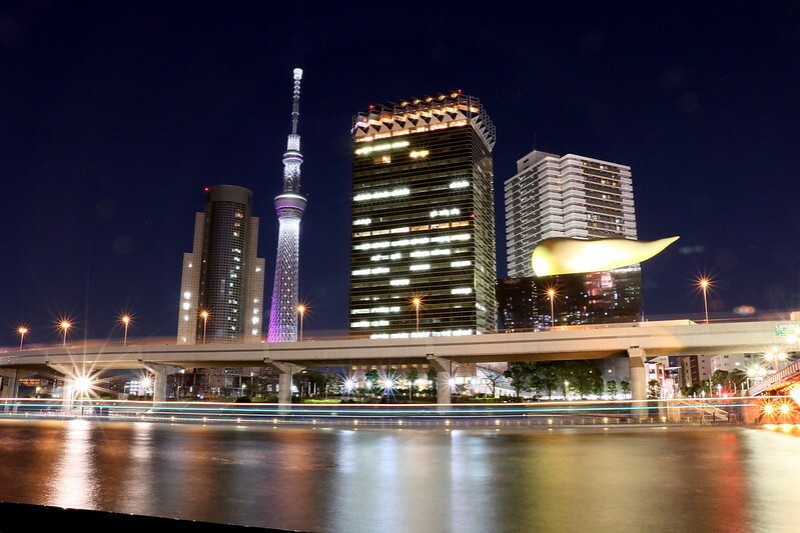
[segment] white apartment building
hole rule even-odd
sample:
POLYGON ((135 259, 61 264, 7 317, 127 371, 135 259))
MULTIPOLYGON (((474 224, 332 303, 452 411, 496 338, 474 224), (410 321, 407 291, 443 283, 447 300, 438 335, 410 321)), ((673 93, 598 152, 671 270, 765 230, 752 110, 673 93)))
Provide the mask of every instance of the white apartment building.
POLYGON ((508 276, 512 278, 533 276, 530 259, 532 251, 539 242, 547 238, 560 237, 585 239, 604 238, 637 239, 631 171, 629 166, 572 154, 561 156, 539 151, 533 151, 517 161, 517 174, 505 182, 508 276))

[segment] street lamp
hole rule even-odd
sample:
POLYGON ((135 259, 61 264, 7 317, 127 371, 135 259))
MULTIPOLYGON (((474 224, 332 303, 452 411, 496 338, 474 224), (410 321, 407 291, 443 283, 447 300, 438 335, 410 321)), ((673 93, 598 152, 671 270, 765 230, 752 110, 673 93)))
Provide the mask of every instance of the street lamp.
POLYGON ((300 320, 299 337, 299 341, 302 341, 303 337, 303 331, 304 315, 306 310, 306 306, 303 304, 299 304, 297 307, 297 311, 299 315, 300 320))
POLYGON ((767 370, 763 367, 758 364, 754 364, 747 367, 745 371, 747 376, 748 384, 748 388, 753 386, 753 382, 762 380, 767 374, 767 370))
POLYGON ((705 317, 705 323, 708 324, 709 322, 707 298, 708 289, 710 285, 710 280, 707 278, 702 278, 698 280, 698 285, 703 292, 703 296, 705 317))
POLYGON ((788 360, 788 355, 786 352, 780 351, 777 346, 773 346, 769 351, 764 353, 764 358, 767 362, 771 362, 774 364, 775 372, 779 372, 779 363, 788 360))
POLYGON ((28 329, 28 328, 24 326, 20 326, 17 331, 20 335, 20 348, 18 349, 22 350, 23 349, 23 345, 25 334, 27 334, 29 330, 28 329))
POLYGON ((550 310, 551 324, 551 328, 554 328, 554 298, 556 294, 556 293, 555 289, 551 288, 547 290, 547 294, 549 298, 550 302, 550 310))
POLYGON ((418 297, 413 297, 411 300, 412 305, 415 309, 416 321, 416 333, 419 334, 420 316, 420 310, 422 303, 422 298, 418 297))
POLYGON ((204 311, 201 311, 200 315, 203 320, 203 344, 207 343, 206 342, 206 339, 207 321, 210 315, 210 313, 206 310, 202 310, 204 311))
POLYGON ((62 330, 63 334, 62 347, 66 347, 66 339, 67 333, 71 326, 70 322, 66 320, 62 320, 59 324, 59 328, 62 330))
POLYGON ((124 335, 123 346, 126 346, 127 344, 128 328, 131 321, 131 317, 127 314, 120 317, 120 322, 123 324, 124 328, 124 335))

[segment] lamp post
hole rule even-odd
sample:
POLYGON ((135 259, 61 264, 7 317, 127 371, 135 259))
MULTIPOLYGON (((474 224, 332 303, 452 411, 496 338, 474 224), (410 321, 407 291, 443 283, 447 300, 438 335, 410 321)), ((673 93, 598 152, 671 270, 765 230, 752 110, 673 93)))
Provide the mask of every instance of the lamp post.
POLYGON ((65 349, 66 343, 66 339, 67 333, 71 326, 70 322, 66 320, 62 320, 59 325, 59 328, 62 330, 63 334, 62 347, 64 347, 65 349))
POLYGON ((416 323, 416 333, 419 334, 420 316, 420 310, 422 302, 422 298, 418 297, 414 297, 411 301, 412 305, 415 309, 416 323))
POLYGON ((551 328, 554 328, 554 298, 556 294, 556 291, 552 288, 551 288, 547 290, 547 294, 549 298, 550 302, 550 310, 551 324, 551 328))
POLYGON ((297 311, 299 315, 300 320, 299 335, 299 341, 303 341, 303 333, 304 315, 307 307, 303 304, 299 304, 297 307, 297 311))
POLYGON ((710 283, 710 280, 707 278, 701 278, 698 282, 698 284, 703 293, 704 308, 705 318, 705 323, 708 324, 709 322, 708 310, 707 299, 707 294, 710 283))
POLYGON ((788 355, 786 352, 780 351, 777 346, 772 346, 770 350, 764 353, 764 359, 768 362, 772 362, 774 365, 775 372, 779 372, 779 363, 788 360, 788 355))
POLYGON ((17 331, 19 333, 20 337, 20 348, 18 349, 22 350, 23 348, 23 344, 25 335, 29 332, 28 328, 24 326, 20 326, 17 331))
POLYGON ((132 318, 128 315, 124 315, 120 317, 120 321, 123 325, 124 329, 124 335, 123 346, 126 346, 127 344, 128 329, 131 319, 132 318))
POLYGON ((206 310, 202 310, 204 311, 201 311, 200 315, 203 320, 203 344, 207 343, 206 342, 207 321, 209 317, 210 313, 206 310))

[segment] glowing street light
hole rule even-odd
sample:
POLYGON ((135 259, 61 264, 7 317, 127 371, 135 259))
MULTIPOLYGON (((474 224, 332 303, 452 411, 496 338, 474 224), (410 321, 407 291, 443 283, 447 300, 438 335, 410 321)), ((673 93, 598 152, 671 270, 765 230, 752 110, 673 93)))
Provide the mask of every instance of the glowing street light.
POLYGON ((62 330, 63 334, 62 347, 66 347, 66 339, 68 330, 72 327, 70 322, 66 320, 62 320, 59 324, 60 325, 58 327, 62 330))
POLYGON ((566 400, 568 397, 568 393, 570 381, 566 380, 562 383, 564 383, 564 396, 566 400))
POLYGON ((764 379, 767 374, 767 369, 762 366, 758 364, 754 364, 747 367, 745 371, 748 381, 748 386, 752 386, 751 380, 755 382, 764 379))
POLYGON ((357 384, 355 380, 350 378, 344 380, 343 385, 345 391, 348 395, 352 393, 357 386, 357 384))
POLYGON ((146 391, 153 386, 153 378, 149 375, 144 375, 140 381, 140 390, 143 394, 141 395, 146 395, 146 391))
POLYGON ((96 380, 95 377, 88 374, 73 375, 72 382, 72 387, 75 397, 88 397, 95 385, 96 380))
POLYGON ((127 314, 120 317, 120 321, 123 325, 124 329, 124 335, 123 346, 126 346, 127 344, 128 328, 131 321, 131 317, 127 314))
POLYGON ((782 362, 788 360, 788 355, 786 352, 780 351, 777 346, 772 346, 770 350, 764 353, 763 357, 765 361, 770 362, 774 364, 775 372, 779 371, 779 362, 782 362))
POLYGON ((20 337, 20 348, 18 349, 22 350, 23 348, 23 344, 25 335, 29 332, 28 328, 24 326, 20 326, 17 331, 19 333, 20 337))
POLYGON ((556 295, 556 289, 550 288, 546 291, 550 301, 550 310, 551 324, 551 328, 554 328, 554 299, 556 295))
POLYGON ((205 310, 204 310, 202 311, 201 311, 200 315, 203 321, 203 344, 205 344, 206 340, 207 322, 210 315, 209 311, 205 310))
POLYGON ((422 303, 422 297, 414 297, 410 300, 412 305, 415 309, 416 321, 416 332, 419 333, 420 317, 420 310, 422 303))
POLYGON ((709 322, 708 310, 707 297, 708 289, 711 283, 709 279, 704 277, 704 278, 699 279, 697 283, 699 287, 703 292, 703 296, 705 316, 705 323, 708 324, 709 322))
POLYGON ((299 315, 300 320, 299 335, 299 341, 302 341, 303 337, 303 331, 304 315, 307 308, 304 304, 299 304, 297 307, 297 312, 299 315))

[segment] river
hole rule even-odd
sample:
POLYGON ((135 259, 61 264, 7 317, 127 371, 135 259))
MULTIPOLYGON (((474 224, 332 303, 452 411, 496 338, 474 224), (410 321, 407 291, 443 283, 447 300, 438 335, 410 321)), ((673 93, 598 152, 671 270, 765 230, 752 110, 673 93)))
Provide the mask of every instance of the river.
POLYGON ((780 429, 662 427, 523 429, 394 429, 201 425, 131 422, 0 420, 0 500, 319 532, 382 532, 651 531, 797 531, 800 515, 797 484, 800 479, 800 433, 796 428, 780 429))

